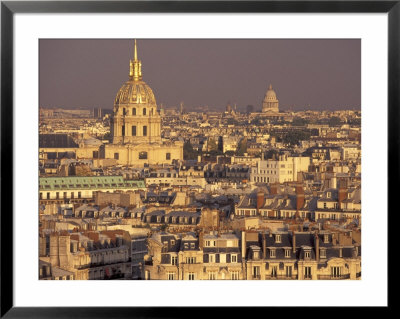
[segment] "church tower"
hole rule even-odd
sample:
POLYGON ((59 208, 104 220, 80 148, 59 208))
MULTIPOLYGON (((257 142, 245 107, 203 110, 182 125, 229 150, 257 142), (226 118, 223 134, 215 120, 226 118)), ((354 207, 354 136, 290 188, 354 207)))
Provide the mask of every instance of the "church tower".
POLYGON ((141 61, 137 58, 137 44, 135 39, 134 50, 134 59, 130 61, 130 65, 129 80, 122 85, 115 98, 114 105, 111 131, 113 136, 113 144, 124 144, 161 143, 161 118, 158 112, 155 97, 152 90, 142 79, 141 61))

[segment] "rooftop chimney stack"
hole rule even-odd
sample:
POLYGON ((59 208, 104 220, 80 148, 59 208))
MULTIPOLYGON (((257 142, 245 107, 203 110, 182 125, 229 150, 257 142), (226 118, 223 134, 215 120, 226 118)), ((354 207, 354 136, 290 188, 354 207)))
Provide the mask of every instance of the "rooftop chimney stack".
POLYGON ((257 211, 258 213, 259 209, 263 207, 264 203, 264 193, 262 192, 258 192, 257 195, 257 203, 256 208, 257 206, 257 211))
POLYGON ((296 236, 294 230, 292 233, 292 238, 293 252, 295 255, 296 251, 296 236))
POLYGON ((278 185, 275 183, 271 185, 270 188, 270 194, 272 195, 276 195, 278 192, 278 185))
POLYGON ((298 211, 304 207, 305 199, 304 191, 302 186, 300 185, 298 186, 296 186, 296 210, 298 211))
POLYGON ((319 261, 320 256, 319 245, 319 235, 317 231, 315 234, 315 247, 316 259, 318 263, 319 261))
POLYGON ((263 246, 263 257, 265 260, 266 256, 266 236, 264 232, 262 235, 263 243, 262 248, 263 246))
POLYGON ((342 205, 343 200, 347 199, 347 188, 342 184, 344 183, 340 183, 339 189, 338 192, 338 196, 339 208, 342 209, 343 207, 343 203, 342 205))

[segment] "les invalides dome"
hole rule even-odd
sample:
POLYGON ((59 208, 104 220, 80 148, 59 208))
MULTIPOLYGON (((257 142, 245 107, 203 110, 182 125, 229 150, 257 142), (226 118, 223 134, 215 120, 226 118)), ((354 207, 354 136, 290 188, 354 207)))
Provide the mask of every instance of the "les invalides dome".
POLYGON ((130 60, 130 67, 129 80, 124 83, 116 95, 114 103, 114 111, 112 124, 113 139, 113 143, 132 143, 136 144, 141 143, 159 143, 161 140, 161 118, 157 110, 156 100, 152 90, 142 79, 141 61, 137 57, 137 46, 135 41, 134 60, 130 60))
POLYGON ((158 111, 155 96, 152 89, 142 80, 141 62, 137 56, 137 47, 135 39, 134 54, 134 59, 130 61, 130 66, 129 79, 124 83, 116 94, 111 122, 112 143, 105 146, 105 158, 117 160, 117 164, 137 166, 141 166, 144 164, 162 164, 166 163, 170 164, 175 160, 183 160, 183 142, 169 140, 163 141, 161 137, 161 117, 158 111))

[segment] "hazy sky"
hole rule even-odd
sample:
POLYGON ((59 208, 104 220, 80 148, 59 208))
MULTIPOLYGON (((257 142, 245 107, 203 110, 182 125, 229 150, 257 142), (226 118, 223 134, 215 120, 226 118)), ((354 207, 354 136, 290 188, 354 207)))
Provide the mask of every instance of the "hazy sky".
MULTIPOLYGON (((142 63, 143 80, 153 89, 158 105, 163 104, 167 107, 177 106, 182 100, 187 108, 207 105, 212 109, 224 109, 228 102, 235 104, 241 109, 250 104, 260 110, 266 89, 271 83, 275 90, 280 103, 280 109, 286 110, 290 108, 294 110, 315 109, 360 109, 361 99, 361 40, 304 40, 300 39, 286 40, 264 40, 260 39, 230 40, 219 39, 207 40, 172 40, 168 39, 154 40, 138 39, 138 56, 142 63)), ((133 39, 99 40, 95 39, 53 40, 40 40, 39 53, 40 107, 93 107, 112 108, 115 95, 124 82, 129 79, 129 59, 133 57, 133 39)))

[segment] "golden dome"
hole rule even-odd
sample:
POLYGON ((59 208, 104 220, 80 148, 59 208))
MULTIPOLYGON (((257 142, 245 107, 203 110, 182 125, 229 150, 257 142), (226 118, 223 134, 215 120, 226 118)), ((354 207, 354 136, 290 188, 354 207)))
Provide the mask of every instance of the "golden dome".
POLYGON ((117 107, 122 104, 146 104, 150 106, 156 106, 156 102, 154 94, 151 88, 142 80, 141 61, 137 57, 137 48, 136 41, 135 39, 134 54, 134 60, 130 60, 130 67, 129 80, 122 85, 117 94, 114 102, 114 106, 117 107))
POLYGON ((156 102, 154 94, 151 88, 143 81, 128 80, 130 81, 125 82, 119 90, 116 96, 114 104, 116 105, 123 104, 147 104, 150 106, 156 106, 156 102))
POLYGON ((264 101, 277 101, 276 93, 275 92, 272 88, 272 85, 270 85, 265 95, 264 101))

